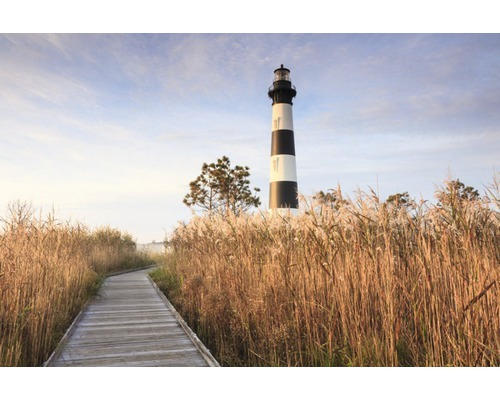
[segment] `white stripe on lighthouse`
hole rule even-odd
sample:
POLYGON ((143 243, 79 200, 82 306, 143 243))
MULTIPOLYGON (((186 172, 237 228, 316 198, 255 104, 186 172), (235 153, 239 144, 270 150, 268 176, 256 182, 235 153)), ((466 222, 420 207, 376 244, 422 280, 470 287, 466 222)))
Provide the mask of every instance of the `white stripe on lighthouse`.
POLYGON ((290 181, 297 182, 296 169, 296 165, 295 156, 293 155, 281 154, 283 155, 277 155, 271 156, 270 169, 270 182, 281 181, 290 181))
POLYGON ((278 130, 280 129, 293 130, 292 105, 287 103, 277 103, 272 106, 272 131, 278 130))

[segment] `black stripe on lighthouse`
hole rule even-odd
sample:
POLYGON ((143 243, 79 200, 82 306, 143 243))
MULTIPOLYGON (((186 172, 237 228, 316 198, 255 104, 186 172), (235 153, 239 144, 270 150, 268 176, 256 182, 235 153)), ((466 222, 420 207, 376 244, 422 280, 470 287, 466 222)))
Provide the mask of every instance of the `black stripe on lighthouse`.
POLYGON ((280 129, 282 130, 276 130, 272 132, 272 136, 271 155, 286 154, 295 155, 294 134, 293 130, 280 129))
POLYGON ((269 207, 270 209, 283 208, 298 208, 298 189, 297 182, 291 181, 276 181, 270 183, 270 200, 269 207))

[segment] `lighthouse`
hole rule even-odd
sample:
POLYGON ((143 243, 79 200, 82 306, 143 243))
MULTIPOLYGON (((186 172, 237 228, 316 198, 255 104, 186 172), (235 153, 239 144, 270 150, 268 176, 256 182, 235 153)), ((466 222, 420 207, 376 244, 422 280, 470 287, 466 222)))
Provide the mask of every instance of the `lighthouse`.
POLYGON ((281 67, 274 71, 274 81, 268 91, 268 95, 272 100, 272 130, 270 176, 269 207, 271 211, 284 211, 289 210, 293 211, 298 209, 298 190, 296 172, 296 167, 292 108, 292 100, 296 95, 296 90, 290 79, 290 70, 286 68, 281 63, 281 67))

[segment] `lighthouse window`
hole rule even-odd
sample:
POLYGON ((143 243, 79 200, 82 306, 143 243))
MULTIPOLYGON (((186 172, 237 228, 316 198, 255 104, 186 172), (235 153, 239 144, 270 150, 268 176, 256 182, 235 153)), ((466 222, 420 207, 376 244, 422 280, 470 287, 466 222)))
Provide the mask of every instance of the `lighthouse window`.
POLYGON ((273 166, 274 172, 278 172, 278 169, 279 159, 277 158, 273 160, 273 166))
POLYGON ((279 128, 280 117, 276 117, 278 118, 274 119, 274 130, 278 130, 279 128))
POLYGON ((279 69, 275 71, 275 75, 274 80, 275 81, 283 80, 290 81, 290 73, 288 70, 284 69, 279 69))

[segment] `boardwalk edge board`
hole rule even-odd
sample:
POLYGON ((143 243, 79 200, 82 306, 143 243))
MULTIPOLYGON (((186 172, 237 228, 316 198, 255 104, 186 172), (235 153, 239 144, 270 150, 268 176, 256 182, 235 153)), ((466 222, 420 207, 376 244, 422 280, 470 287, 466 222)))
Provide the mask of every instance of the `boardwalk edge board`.
POLYGON ((41 367, 49 367, 52 362, 60 355, 62 350, 64 346, 75 329, 78 323, 81 319, 87 307, 91 301, 95 297, 93 296, 87 300, 61 339, 54 350, 49 357, 41 367))
POLYGON ((207 347, 203 343, 198 337, 191 329, 165 295, 159 288, 148 273, 146 276, 152 284, 154 288, 162 300, 165 304, 172 312, 182 328, 186 333, 205 360, 210 367, 220 367, 220 365, 207 347))

